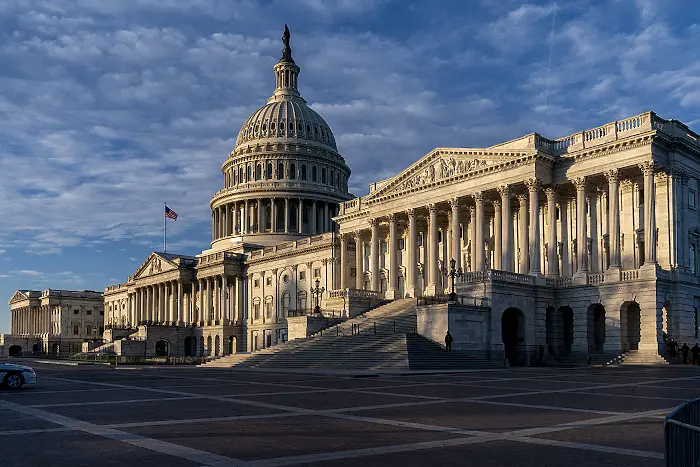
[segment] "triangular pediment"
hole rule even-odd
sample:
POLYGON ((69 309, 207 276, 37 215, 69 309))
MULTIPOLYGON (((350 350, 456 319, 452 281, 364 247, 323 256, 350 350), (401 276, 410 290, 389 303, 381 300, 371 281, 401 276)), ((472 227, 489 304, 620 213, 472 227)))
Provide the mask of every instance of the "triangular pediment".
POLYGON ((11 305, 17 302, 19 302, 25 300, 29 298, 29 294, 23 291, 19 290, 17 290, 13 295, 9 302, 7 302, 11 305))
POLYGON ((153 252, 136 272, 133 279, 137 279, 162 273, 178 269, 178 265, 173 262, 168 258, 163 255, 153 252))
POLYGON ((370 194, 366 199, 371 199, 418 188, 438 182, 442 182, 460 178, 465 175, 483 170, 519 156, 525 155, 522 151, 481 149, 436 149, 431 152, 388 181, 384 182, 382 186, 370 194))

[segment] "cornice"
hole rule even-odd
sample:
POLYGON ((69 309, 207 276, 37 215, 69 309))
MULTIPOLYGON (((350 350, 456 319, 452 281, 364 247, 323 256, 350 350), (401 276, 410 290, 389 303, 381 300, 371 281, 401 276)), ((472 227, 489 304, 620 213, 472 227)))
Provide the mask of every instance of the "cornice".
POLYGON ((555 168, 562 167, 569 167, 579 162, 622 152, 628 150, 650 145, 654 141, 655 131, 649 133, 638 135, 634 135, 634 137, 623 140, 616 140, 607 145, 598 146, 588 149, 583 149, 577 152, 559 156, 555 164, 555 168))
MULTIPOLYGON (((334 245, 332 240, 326 240, 326 241, 315 243, 317 244, 306 245, 306 248, 298 249, 287 249, 280 252, 267 253, 260 257, 245 259, 245 266, 254 266, 268 261, 277 260, 303 255, 304 254, 318 252, 333 247, 334 245)), ((338 243, 339 238, 336 238, 336 243, 338 243)))

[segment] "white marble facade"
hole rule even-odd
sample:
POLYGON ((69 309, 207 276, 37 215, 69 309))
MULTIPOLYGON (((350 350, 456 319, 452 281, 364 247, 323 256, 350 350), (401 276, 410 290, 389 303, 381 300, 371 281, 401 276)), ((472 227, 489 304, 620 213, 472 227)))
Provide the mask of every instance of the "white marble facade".
POLYGON ((324 288, 322 307, 331 308, 353 291, 389 299, 449 293, 448 269, 451 258, 462 273, 456 291, 487 305, 490 326, 487 341, 490 350, 531 355, 543 351, 555 355, 618 352, 633 349, 654 353, 662 348, 665 334, 684 342, 697 341, 697 309, 700 298, 697 251, 700 246, 700 215, 697 208, 700 173, 700 144, 697 134, 679 121, 662 119, 651 111, 553 140, 536 133, 486 148, 436 148, 395 176, 372 184, 367 196, 355 198, 346 191, 350 170, 338 153, 331 129, 301 98, 297 86, 300 69, 293 61, 287 38, 281 61, 274 68, 277 87, 272 97, 243 124, 234 148, 222 166, 224 188, 212 198, 212 244, 196 258, 155 252, 127 282, 105 289, 106 325, 187 327, 189 343, 176 347, 186 354, 222 354, 259 349, 285 340, 287 316, 313 307, 315 280, 324 288))

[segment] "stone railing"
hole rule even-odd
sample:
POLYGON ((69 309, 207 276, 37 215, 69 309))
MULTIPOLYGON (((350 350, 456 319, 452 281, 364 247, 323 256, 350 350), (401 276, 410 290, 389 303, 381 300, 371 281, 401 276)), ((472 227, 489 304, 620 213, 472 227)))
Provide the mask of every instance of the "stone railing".
POLYGON ((605 274, 603 273, 599 273, 597 274, 588 274, 587 277, 587 285, 596 285, 604 283, 605 278, 605 274))
POLYGON ((122 289, 126 289, 128 288, 127 283, 123 283, 121 284, 113 285, 105 287, 105 293, 118 291, 122 289))
POLYGON ((358 197, 344 202, 340 203, 339 211, 340 215, 342 215, 353 212, 360 211, 361 209, 361 198, 358 197))
POLYGON ((461 283, 475 283, 485 281, 488 277, 488 271, 474 271, 472 272, 467 272, 462 276, 461 283))
POLYGON ((290 250, 303 249, 303 248, 313 244, 313 245, 327 241, 332 241, 334 238, 334 232, 328 232, 323 234, 317 235, 312 237, 308 237, 302 240, 296 240, 279 244, 274 246, 262 248, 258 250, 254 250, 248 253, 248 258, 250 259, 263 257, 267 255, 273 254, 290 250))
POLYGON ((379 291, 366 290, 360 289, 351 288, 347 290, 347 298, 367 298, 380 299, 381 295, 379 291))
POLYGON ((572 277, 557 277, 553 278, 545 278, 545 285, 549 287, 563 288, 567 287, 571 287, 573 283, 572 277))
POLYGON ((311 189, 317 193, 328 193, 342 196, 346 194, 343 189, 317 182, 305 181, 298 182, 290 181, 277 181, 262 180, 258 181, 252 181, 238 184, 232 187, 222 189, 215 192, 213 199, 230 194, 241 194, 249 192, 257 192, 261 190, 272 190, 285 191, 293 189, 311 189))
POLYGON ((625 270, 621 271, 621 273, 620 280, 623 282, 628 281, 639 280, 640 270, 638 269, 635 270, 625 270))
POLYGON ((499 270, 492 270, 468 272, 463 275, 460 282, 465 283, 476 283, 488 280, 513 283, 527 285, 535 285, 535 276, 499 270))
POLYGON ((208 255, 197 258, 197 264, 200 265, 214 263, 222 261, 226 259, 238 259, 240 255, 235 253, 225 252, 219 252, 212 254, 208 255))
MULTIPOLYGON (((101 292, 85 290, 86 291, 77 291, 55 290, 47 290, 42 292, 41 297, 61 297, 84 298, 100 298, 104 295, 101 292)), ((126 284, 119 284, 122 286, 126 286, 126 284)))

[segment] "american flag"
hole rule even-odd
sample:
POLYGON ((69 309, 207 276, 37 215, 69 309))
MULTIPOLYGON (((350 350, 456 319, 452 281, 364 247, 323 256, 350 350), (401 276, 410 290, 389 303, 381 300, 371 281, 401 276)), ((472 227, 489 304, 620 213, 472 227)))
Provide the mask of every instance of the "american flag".
POLYGON ((175 211, 166 206, 165 207, 165 216, 174 220, 177 220, 178 215, 175 211))

